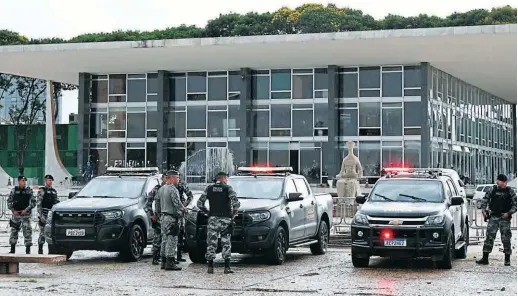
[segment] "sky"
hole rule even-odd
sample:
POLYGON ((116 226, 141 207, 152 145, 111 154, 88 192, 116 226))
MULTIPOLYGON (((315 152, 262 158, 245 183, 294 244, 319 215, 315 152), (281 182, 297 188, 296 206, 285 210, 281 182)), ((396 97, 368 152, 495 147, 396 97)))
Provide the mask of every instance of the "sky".
MULTIPOLYGON (((361 10, 377 19, 382 18, 388 14, 396 14, 406 16, 416 15, 423 13, 444 17, 454 12, 463 12, 476 8, 483 8, 488 9, 508 5, 513 5, 515 1, 503 0, 339 0, 334 1, 272 0, 249 1, 243 0, 190 0, 186 1, 170 0, 90 0, 86 1, 74 0, 2 0, 0 15, 0 28, 15 31, 32 38, 52 37, 69 38, 85 33, 102 32, 108 32, 116 30, 147 30, 162 29, 183 24, 203 26, 211 19, 215 18, 222 14, 231 12, 242 13, 253 11, 259 12, 274 11, 284 6, 294 8, 305 3, 333 3, 340 7, 348 7, 361 10)), ((68 122, 68 113, 77 113, 77 91, 72 91, 64 94, 64 103, 62 115, 64 122, 68 122)))

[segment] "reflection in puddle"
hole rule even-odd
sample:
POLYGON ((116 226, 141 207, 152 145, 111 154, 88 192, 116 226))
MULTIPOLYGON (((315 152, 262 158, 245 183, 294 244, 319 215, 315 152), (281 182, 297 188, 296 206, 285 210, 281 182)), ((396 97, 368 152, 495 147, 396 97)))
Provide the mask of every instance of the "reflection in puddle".
POLYGON ((377 280, 376 282, 376 286, 377 294, 380 295, 397 295, 396 283, 392 280, 377 280))

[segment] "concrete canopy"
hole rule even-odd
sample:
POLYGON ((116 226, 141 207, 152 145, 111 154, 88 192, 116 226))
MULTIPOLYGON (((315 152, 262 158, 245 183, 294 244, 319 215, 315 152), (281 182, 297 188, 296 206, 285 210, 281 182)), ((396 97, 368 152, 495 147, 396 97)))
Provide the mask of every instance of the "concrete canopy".
POLYGON ((255 69, 321 67, 329 65, 348 66, 413 64, 425 62, 480 88, 513 103, 517 103, 517 24, 505 25, 375 31, 266 36, 211 38, 120 42, 9 46, 0 46, 0 72, 74 84, 78 84, 78 73, 83 72, 99 74, 116 73, 140 73, 161 70, 175 71, 228 70, 250 67, 255 69))

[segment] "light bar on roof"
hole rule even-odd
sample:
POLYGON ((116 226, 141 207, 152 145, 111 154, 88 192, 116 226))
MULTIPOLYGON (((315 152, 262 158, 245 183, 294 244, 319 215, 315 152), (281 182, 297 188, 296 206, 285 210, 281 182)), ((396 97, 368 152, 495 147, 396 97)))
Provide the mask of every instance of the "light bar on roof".
POLYGON ((159 173, 159 168, 157 167, 142 167, 138 168, 120 167, 108 167, 106 170, 107 173, 159 173))
POLYGON ((240 167, 236 170, 241 173, 289 173, 293 172, 293 168, 291 167, 240 167))

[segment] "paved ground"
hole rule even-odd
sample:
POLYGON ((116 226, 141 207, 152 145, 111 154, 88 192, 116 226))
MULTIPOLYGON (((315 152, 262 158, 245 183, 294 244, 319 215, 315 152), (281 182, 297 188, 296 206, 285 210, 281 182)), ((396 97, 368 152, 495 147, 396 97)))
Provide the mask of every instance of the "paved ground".
MULTIPOLYGON (((473 259, 481 253, 481 246, 471 246, 468 259, 456 261, 452 270, 439 270, 434 268, 432 263, 422 260, 395 262, 384 259, 373 259, 369 268, 356 270, 352 265, 349 249, 330 249, 327 255, 319 256, 312 256, 308 249, 301 248, 290 251, 288 260, 284 266, 267 266, 262 258, 236 255, 233 261, 236 273, 232 275, 224 275, 221 259, 217 261, 216 273, 212 275, 206 274, 206 266, 197 264, 183 263, 184 271, 162 271, 151 265, 151 259, 148 254, 140 263, 123 263, 118 261, 115 253, 81 251, 74 254, 69 262, 60 266, 33 264, 20 264, 20 275, 0 275, 0 295, 40 295, 45 292, 54 295, 83 295, 87 294, 104 295, 276 295, 413 295, 517 295, 517 282, 516 255, 512 256, 512 267, 503 267, 503 256, 497 245, 490 258, 491 262, 487 267, 476 266, 473 259)), ((8 252, 7 233, 0 233, 0 253, 8 252)), ((16 252, 23 252, 24 248, 20 245, 16 252)))

